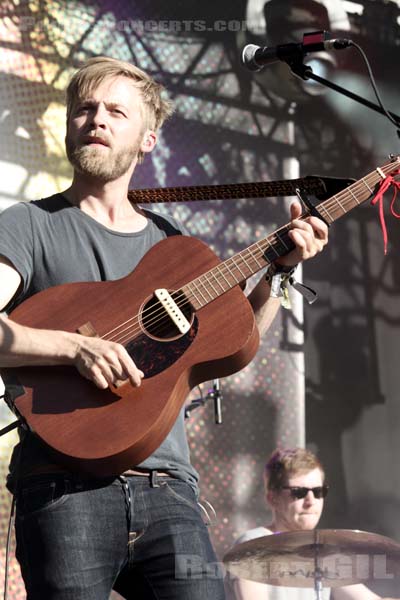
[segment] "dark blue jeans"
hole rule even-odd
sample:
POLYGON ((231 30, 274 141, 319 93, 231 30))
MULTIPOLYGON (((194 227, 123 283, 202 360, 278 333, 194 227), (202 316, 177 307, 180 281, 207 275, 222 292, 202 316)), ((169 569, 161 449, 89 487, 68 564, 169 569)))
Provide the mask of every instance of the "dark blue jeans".
POLYGON ((22 482, 17 497, 16 528, 17 554, 27 592, 27 600, 107 600, 113 588, 128 600, 224 600, 222 576, 193 490, 185 482, 168 477, 159 477, 151 482, 149 477, 141 476, 92 481, 61 475, 54 476, 36 476, 22 482))

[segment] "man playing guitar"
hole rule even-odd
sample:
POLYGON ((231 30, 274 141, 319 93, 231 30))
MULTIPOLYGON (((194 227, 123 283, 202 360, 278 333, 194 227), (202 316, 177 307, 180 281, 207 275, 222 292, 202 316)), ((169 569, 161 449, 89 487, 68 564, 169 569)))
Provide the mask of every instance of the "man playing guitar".
MULTIPOLYGON (((215 561, 215 556, 197 505, 197 473, 191 465, 181 409, 170 431, 154 451, 139 464, 128 464, 122 471, 94 477, 59 462, 30 430, 21 427, 20 441, 13 454, 8 485, 16 496, 16 521, 17 553, 29 600, 107 600, 113 588, 126 598, 220 599, 224 597, 222 581, 201 575, 194 578, 175 576, 175 557, 180 554, 201 556, 204 563, 215 561)), ((136 66, 109 58, 99 57, 89 60, 73 77, 67 89, 67 154, 74 171, 71 186, 62 193, 34 202, 18 204, 4 211, 0 218, 0 309, 8 312, 36 293, 67 283, 117 281, 131 273, 151 247, 169 236, 182 234, 178 223, 132 205, 127 197, 128 186, 136 166, 155 146, 159 127, 171 111, 171 105, 161 97, 162 87, 136 66)), ((122 384, 138 389, 146 383, 142 364, 136 364, 123 344, 103 337, 48 327, 33 327, 13 321, 13 315, 0 317, 0 366, 6 369, 18 367, 45 367, 49 371, 60 366, 74 367, 90 388, 105 394, 122 384)), ((294 265, 319 253, 327 242, 327 226, 317 217, 299 219, 302 207, 296 202, 292 207, 290 237, 295 248, 279 260, 278 268, 294 265)), ((279 299, 270 297, 270 285, 263 277, 249 296, 260 333, 267 330, 279 308, 279 299)), ((51 398, 51 412, 57 413, 57 394, 51 398)), ((81 308, 75 301, 72 312, 81 308)))

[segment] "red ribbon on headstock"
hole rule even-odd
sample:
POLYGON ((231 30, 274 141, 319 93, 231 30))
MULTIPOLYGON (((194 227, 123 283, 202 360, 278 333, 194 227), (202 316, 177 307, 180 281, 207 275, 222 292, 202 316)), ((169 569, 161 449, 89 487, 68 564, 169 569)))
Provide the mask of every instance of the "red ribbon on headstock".
POLYGON ((383 197, 386 191, 393 185, 393 194, 390 206, 390 211, 393 216, 398 219, 400 218, 400 214, 395 211, 394 206, 396 199, 398 190, 400 189, 400 182, 395 180, 394 176, 400 173, 400 168, 392 174, 385 177, 379 184, 377 193, 371 201, 371 205, 375 205, 379 202, 379 211, 380 221, 384 243, 384 254, 387 255, 387 247, 388 237, 384 214, 383 197))

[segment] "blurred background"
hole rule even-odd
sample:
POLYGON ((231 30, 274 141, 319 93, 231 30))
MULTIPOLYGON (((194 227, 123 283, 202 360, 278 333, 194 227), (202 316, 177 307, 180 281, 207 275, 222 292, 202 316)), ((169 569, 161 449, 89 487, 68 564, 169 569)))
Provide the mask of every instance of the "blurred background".
MULTIPOLYGON (((135 2, 131 0, 1 0, 0 11, 0 211, 15 202, 44 197, 67 187, 72 173, 64 152, 65 118, 64 90, 71 74, 90 56, 105 55, 133 62, 165 85, 177 108, 174 116, 164 127, 156 149, 136 171, 131 188, 143 188, 281 180, 311 175, 358 179, 389 160, 387 155, 399 153, 399 139, 395 127, 379 114, 317 84, 294 77, 285 63, 274 63, 256 74, 244 69, 239 58, 246 43, 266 46, 301 41, 304 33, 323 29, 356 42, 365 50, 388 109, 400 113, 397 72, 400 55, 400 2, 381 0, 266 0, 183 0, 135 2)), ((306 445, 318 454, 325 466, 331 489, 321 527, 359 529, 387 535, 400 542, 400 469, 397 464, 400 448, 399 358, 400 354, 400 224, 386 210, 389 239, 388 253, 384 254, 378 211, 367 202, 331 227, 329 249, 303 268, 303 281, 318 291, 319 299, 313 306, 303 306, 300 296, 292 296, 293 311, 281 311, 251 366, 228 378, 221 379, 223 423, 216 426, 212 401, 192 412, 187 423, 193 461, 201 476, 201 498, 211 503, 217 514, 210 531, 220 558, 244 530, 268 523, 261 478, 265 459, 276 446, 306 445)), ((191 233, 207 242, 223 259, 233 255, 289 220, 288 197, 165 204, 154 208, 177 217, 191 233)), ((314 72, 374 101, 366 67, 359 54, 351 49, 309 55, 314 72)), ((11 500, 4 485, 14 434, 0 437, 0 592, 3 584, 6 535, 11 500)), ((12 549, 9 598, 16 600, 26 597, 12 549)), ((375 584, 381 595, 395 595, 397 585, 389 579, 375 584)), ((14 420, 4 402, 0 406, 0 427, 14 420)), ((207 382, 189 400, 207 395, 214 382, 207 382)))

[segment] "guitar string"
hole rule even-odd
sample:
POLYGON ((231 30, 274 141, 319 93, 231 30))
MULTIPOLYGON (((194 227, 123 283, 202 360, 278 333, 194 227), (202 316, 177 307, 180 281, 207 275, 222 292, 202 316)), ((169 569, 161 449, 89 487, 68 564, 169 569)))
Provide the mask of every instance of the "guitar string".
MULTIPOLYGON (((194 280, 192 281, 197 281, 202 278, 207 279, 207 275, 212 273, 213 270, 219 268, 220 272, 219 274, 223 277, 226 275, 233 277, 231 272, 235 265, 232 259, 227 260, 232 262, 229 266, 225 266, 224 262, 220 263, 219 265, 204 273, 194 280), (221 270, 225 267, 225 271, 221 270)), ((196 298, 196 293, 186 294, 177 290, 171 293, 175 295, 174 299, 179 307, 183 306, 189 302, 180 303, 179 298, 186 300, 187 298, 194 299, 196 298)), ((119 325, 102 336, 105 337, 115 332, 115 335, 119 335, 125 331, 116 331, 137 317, 134 317, 119 325)), ((154 311, 152 316, 158 317, 156 316, 159 314, 165 315, 164 309, 161 306, 154 311)), ((263 241, 257 243, 260 247, 263 242, 265 243, 265 249, 272 248, 272 242, 263 241)), ((277 237, 278 232, 285 230, 288 226, 284 226, 269 236, 274 235, 277 237)), ((247 250, 249 254, 249 258, 255 260, 250 249, 245 249, 242 253, 247 250)), ((152 310, 151 308, 143 310, 142 315, 152 310)), ((153 324, 157 321, 149 321, 147 317, 146 323, 153 324)), ((241 280, 235 280, 234 285, 240 284, 241 280)), ((222 287, 223 291, 225 292, 231 288, 225 289, 222 287)), ((185 287, 189 286, 193 282, 189 282, 185 287)), ((210 299, 214 299, 212 295, 210 299)), ((204 289, 204 284, 202 284, 204 289)))
MULTIPOLYGON (((135 321, 135 325, 139 324, 138 315, 137 315, 106 333, 103 337, 111 336, 107 338, 111 341, 119 341, 124 337, 132 333, 137 333, 139 330, 142 331, 140 324, 135 331, 133 328, 126 327, 125 329, 120 329, 132 321, 135 321), (122 335, 122 338, 118 337, 122 335)), ((141 314, 146 316, 140 319, 141 322, 145 321, 145 327, 153 326, 158 323, 166 322, 167 328, 170 320, 165 318, 166 316, 165 311, 161 305, 149 315, 153 318, 151 319, 144 313, 151 311, 153 308, 145 309, 141 314)), ((196 293, 191 292, 187 293, 177 290, 172 293, 175 301, 178 307, 182 307, 190 305, 190 300, 197 299, 196 293)), ((236 267, 232 260, 231 263, 227 268, 222 262, 215 268, 219 269, 219 274, 227 281, 227 276, 234 279, 234 283, 232 287, 241 283, 241 280, 237 280, 232 274, 232 270, 236 267), (225 272, 223 269, 225 266, 225 272)), ((264 241, 258 242, 258 251, 259 253, 263 243, 265 244, 264 251, 272 248, 274 242, 262 240, 264 241)), ((208 274, 212 273, 213 269, 201 275, 194 281, 198 281, 202 278, 207 280, 207 284, 210 284, 210 281, 206 279, 208 274)), ((277 233, 282 231, 287 235, 287 226, 284 226, 272 234, 277 238, 277 233)), ((248 248, 247 250, 249 255, 248 260, 252 259, 255 262, 257 262, 252 253, 248 248)), ((220 286, 224 293, 228 291, 231 287, 225 289, 222 285, 217 283, 218 280, 214 278, 215 282, 220 286)), ((210 301, 214 300, 215 298, 209 291, 205 292, 210 296, 211 300, 210 301)), ((204 292, 206 290, 204 283, 199 282, 204 292)), ((282 243, 282 236, 279 236, 278 244, 282 243)), ((264 252, 259 255, 261 259, 264 252)), ((188 287, 192 282, 183 287, 188 287)))
MULTIPOLYGON (((146 326, 147 326, 151 324, 157 323, 157 316, 160 315, 159 323, 161 324, 165 323, 168 329, 170 322, 169 318, 165 319, 166 315, 164 309, 161 307, 152 312, 155 318, 153 318, 153 322, 150 322, 146 321, 146 326)), ((345 203, 341 204, 339 199, 338 197, 341 193, 344 197, 343 200, 346 200, 346 198, 349 198, 349 194, 344 192, 348 191, 348 187, 347 189, 328 200, 326 201, 326 205, 323 207, 319 207, 321 208, 325 210, 325 208, 329 216, 329 210, 327 209, 327 205, 331 204, 330 205, 337 208, 338 203, 343 209, 345 203)), ((135 334, 138 330, 134 331, 134 328, 130 327, 132 328, 125 328, 124 330, 120 331, 117 333, 115 333, 113 337, 117 336, 117 337, 118 342, 128 335, 135 334), (120 336, 122 335, 121 339, 118 336, 120 336)), ((356 187, 362 187, 363 190, 365 185, 367 188, 366 184, 366 180, 372 176, 372 175, 376 176, 375 172, 372 173, 366 176, 361 180, 359 182, 355 182, 354 187, 354 191, 356 187), (358 186, 356 185, 359 184, 358 186)), ((189 295, 183 293, 179 293, 177 305, 178 304, 179 300, 179 297, 183 299, 183 301, 181 305, 185 304, 189 304, 190 297, 191 298, 195 298, 196 296, 195 294, 189 295)), ((137 322, 138 324, 138 320, 135 316, 126 322, 121 324, 113 330, 107 334, 105 335, 109 335, 110 333, 119 329, 125 325, 132 321, 136 321, 135 325, 137 322)), ((269 240, 269 238, 265 239, 267 240, 258 243, 258 245, 260 245, 265 242, 268 243, 267 248, 273 245, 269 240)), ((285 226, 273 234, 271 235, 275 237, 279 237, 278 233, 283 229, 287 228, 287 226, 285 226)), ((231 275, 230 267, 226 265, 226 272, 227 275, 231 275)), ((200 279, 200 277, 204 277, 208 274, 204 274, 197 279, 200 279)), ((393 167, 393 163, 391 163, 388 166, 393 167)), ((224 263, 221 263, 221 267, 224 267, 224 263)), ((222 273, 224 277, 225 273, 222 273)), ((387 166, 381 168, 383 169, 387 166)), ((360 203, 364 201, 363 199, 360 203)), ((371 190, 368 187, 369 191, 371 190)), ((204 287, 203 285, 203 289, 205 289, 204 287)), ((150 310, 152 309, 148 309, 146 310, 150 310)), ((140 326, 139 330, 141 330, 140 326)), ((375 185, 375 183, 372 184, 375 185)), ((358 201, 357 198, 356 201, 358 201)))
MULTIPOLYGON (((375 170, 326 201, 322 206, 316 207, 320 210, 321 214, 326 213, 326 216, 330 219, 329 209, 341 207, 344 214, 348 212, 344 207, 348 204, 352 204, 354 200, 360 204, 365 201, 372 192, 368 184, 375 186, 379 179, 375 170), (366 199, 360 200, 356 197, 360 190, 364 190, 367 186, 369 194, 366 199), (371 178, 377 179, 377 181, 371 182, 371 178), (354 196, 349 189, 349 187, 353 190, 354 196)), ((120 342, 129 335, 133 340, 137 333, 142 331, 139 321, 139 315, 136 315, 103 335, 103 339, 107 339, 120 342), (129 324, 133 324, 121 330, 121 328, 129 324)), ((248 251, 250 258, 253 258, 251 248, 259 252, 261 247, 264 251, 273 248, 277 241, 280 243, 280 238, 279 233, 283 231, 287 234, 288 225, 285 225, 271 234, 263 240, 254 244, 240 253, 241 254, 248 251)), ((161 305, 149 315, 152 319, 151 321, 147 316, 143 320, 143 315, 153 309, 152 307, 143 311, 141 320, 147 327, 165 323, 168 329, 170 326, 170 321, 161 305)), ((202 278, 207 280, 207 275, 216 269, 220 269, 220 275, 226 279, 225 275, 232 277, 231 268, 235 268, 235 261, 231 258, 198 277, 192 281, 197 281, 202 278)), ((196 294, 192 293, 187 294, 177 291, 174 298, 177 305, 181 307, 185 305, 189 305, 191 299, 196 299, 196 294)), ((398 160, 396 164, 392 162, 380 168, 384 173, 386 169, 393 170, 398 167, 398 160)), ((214 278, 217 283, 218 278, 214 278)), ((194 282, 190 282, 186 287, 194 282)), ((308 217, 305 214, 303 218, 308 217)), ((201 284, 205 290, 204 284, 201 284)))
MULTIPOLYGON (((329 216, 328 204, 331 208, 333 207, 337 207, 338 203, 342 208, 345 203, 340 204, 339 196, 342 195, 344 196, 343 200, 349 199, 348 189, 347 187, 344 191, 331 198, 327 200, 325 206, 319 208, 325 209, 329 216)), ((160 316, 159 322, 163 324, 164 320, 168 328, 170 320, 165 318, 165 312, 162 305, 153 312, 153 321, 146 321, 146 326, 150 325, 154 325, 154 323, 157 323, 157 316, 161 315, 160 316)), ((134 334, 141 330, 140 325, 138 330, 129 327, 117 332, 112 336, 111 336, 110 340, 114 337, 116 337, 116 342, 121 340, 128 335, 134 334), (121 336, 122 333, 122 338, 117 337, 121 336)), ((268 250, 272 246, 273 248, 273 243, 278 236, 279 239, 279 232, 287 228, 287 226, 284 226, 272 234, 265 240, 258 242, 258 247, 265 242, 268 250), (275 237, 275 240, 271 243, 269 239, 271 236, 275 237)), ((356 190, 356 186, 357 187, 361 187, 364 191, 365 187, 365 181, 371 178, 372 174, 376 177, 376 173, 372 172, 361 180, 353 184, 354 186, 353 190, 356 190)), ((196 294, 188 294, 180 293, 178 297, 178 306, 179 297, 183 299, 181 306, 184 304, 190 304, 189 300, 192 298, 196 298, 196 294)), ((115 331, 119 329, 130 322, 135 321, 135 326, 139 321, 137 317, 133 317, 124 323, 121 324, 103 336, 104 337, 115 331)), ((227 275, 231 275, 230 267, 223 264, 225 263, 221 263, 220 267, 226 267, 225 273, 221 272, 223 276, 227 275)), ((393 167, 393 162, 381 168, 382 170, 388 167, 393 167)), ((198 278, 202 277, 206 277, 207 273, 205 273, 198 278)), ((250 249, 246 249, 249 251, 251 257, 251 253, 250 249)), ((234 267, 234 261, 231 261, 231 267, 233 262, 234 267)), ((360 203, 364 201, 365 200, 361 200, 360 203)), ((375 186, 375 183, 371 184, 375 186)), ((358 191, 355 191, 355 195, 358 191)), ((255 247, 257 244, 253 244, 255 247)), ((229 262, 230 258, 229 260, 225 262, 229 262)), ((147 310, 148 312, 151 308, 147 310)), ((142 312, 146 312, 146 310, 142 312)), ((210 273, 211 271, 207 272, 210 273)))

